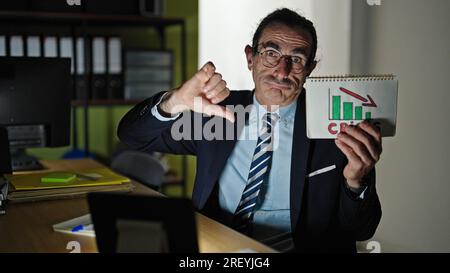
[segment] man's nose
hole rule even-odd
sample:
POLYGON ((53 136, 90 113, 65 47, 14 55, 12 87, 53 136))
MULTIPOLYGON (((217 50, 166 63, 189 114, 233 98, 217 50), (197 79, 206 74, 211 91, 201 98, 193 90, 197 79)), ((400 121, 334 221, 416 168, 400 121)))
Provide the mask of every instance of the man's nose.
POLYGON ((290 61, 290 59, 288 56, 287 58, 283 56, 283 58, 282 56, 279 63, 276 67, 276 68, 275 72, 277 77, 281 79, 287 78, 290 73, 292 69, 292 65, 290 61))

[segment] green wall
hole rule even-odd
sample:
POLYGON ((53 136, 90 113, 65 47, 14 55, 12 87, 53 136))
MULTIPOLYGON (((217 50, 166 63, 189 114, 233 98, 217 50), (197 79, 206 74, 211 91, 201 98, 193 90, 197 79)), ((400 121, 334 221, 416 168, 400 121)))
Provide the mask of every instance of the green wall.
MULTIPOLYGON (((120 120, 123 116, 132 106, 91 106, 89 109, 89 145, 91 152, 97 155, 99 160, 107 163, 118 142, 116 134, 117 126, 120 120)), ((166 0, 166 4, 165 15, 169 17, 177 17, 184 18, 186 22, 187 46, 187 76, 189 77, 195 73, 197 69, 198 51, 198 0, 166 0)), ((89 32, 99 34, 113 34, 122 36, 123 48, 158 48, 159 41, 153 29, 115 28, 114 30, 102 29, 90 29, 89 32)), ((167 48, 173 50, 175 63, 174 72, 174 86, 179 86, 181 83, 180 64, 180 27, 175 26, 166 28, 167 48)), ((49 148, 29 149, 28 152, 42 159, 60 159, 63 154, 71 150, 72 146, 57 148, 49 148)), ((78 145, 81 150, 84 146, 84 129, 83 118, 84 114, 82 108, 77 108, 78 145)), ((188 174, 187 178, 189 196, 191 192, 195 175, 195 166, 196 162, 195 157, 188 156, 188 174)), ((170 166, 181 174, 181 156, 167 155, 170 166)), ((182 191, 178 188, 173 187, 173 189, 169 189, 167 195, 179 195, 182 191)))

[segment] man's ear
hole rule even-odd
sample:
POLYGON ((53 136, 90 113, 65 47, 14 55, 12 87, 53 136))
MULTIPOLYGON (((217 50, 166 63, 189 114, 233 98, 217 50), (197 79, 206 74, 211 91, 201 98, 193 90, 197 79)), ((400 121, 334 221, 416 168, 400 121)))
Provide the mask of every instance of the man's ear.
POLYGON ((309 66, 306 74, 306 77, 310 77, 309 76, 315 68, 317 64, 317 61, 313 61, 309 66))
POLYGON ((246 57, 247 61, 248 69, 251 71, 253 67, 253 50, 251 46, 250 45, 246 45, 245 50, 246 57))

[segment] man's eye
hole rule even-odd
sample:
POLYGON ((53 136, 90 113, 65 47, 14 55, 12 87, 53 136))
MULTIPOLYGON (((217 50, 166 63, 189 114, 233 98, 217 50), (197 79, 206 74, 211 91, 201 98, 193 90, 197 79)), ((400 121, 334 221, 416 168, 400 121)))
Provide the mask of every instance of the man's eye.
POLYGON ((272 57, 277 57, 279 54, 276 52, 272 50, 267 50, 266 53, 267 56, 272 57))
POLYGON ((292 63, 297 64, 301 64, 303 63, 302 58, 294 56, 292 56, 292 63))

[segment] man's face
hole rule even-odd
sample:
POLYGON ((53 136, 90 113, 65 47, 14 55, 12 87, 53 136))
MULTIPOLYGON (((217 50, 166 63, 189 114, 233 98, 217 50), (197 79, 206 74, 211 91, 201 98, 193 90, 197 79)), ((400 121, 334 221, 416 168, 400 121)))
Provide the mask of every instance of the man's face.
POLYGON ((270 25, 264 29, 260 37, 257 51, 260 52, 253 56, 251 47, 247 46, 245 50, 247 56, 248 68, 252 71, 253 79, 255 83, 255 91, 258 102, 264 105, 274 105, 285 106, 296 100, 301 91, 306 78, 316 66, 314 61, 307 67, 305 67, 312 50, 312 39, 310 34, 306 31, 299 29, 293 29, 287 26, 280 24, 270 25), (283 56, 275 66, 268 64, 266 56, 272 57, 274 53, 283 56), (298 62, 302 62, 304 69, 298 70, 300 66, 298 62), (290 54, 291 58, 284 56, 290 54))

